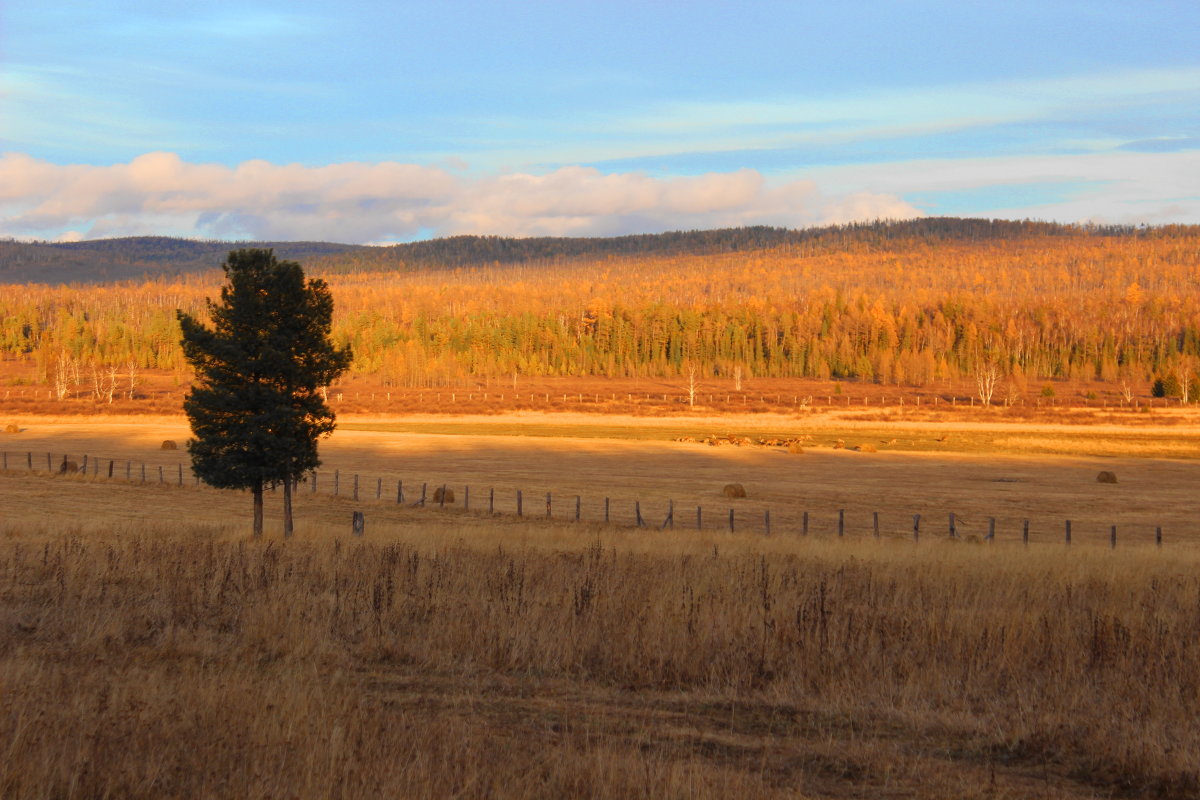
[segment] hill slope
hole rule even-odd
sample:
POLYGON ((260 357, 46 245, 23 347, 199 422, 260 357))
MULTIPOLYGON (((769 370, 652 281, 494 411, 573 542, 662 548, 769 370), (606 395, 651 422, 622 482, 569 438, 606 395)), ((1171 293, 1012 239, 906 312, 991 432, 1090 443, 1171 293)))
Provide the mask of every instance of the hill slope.
POLYGON ((278 257, 296 260, 312 268, 329 272, 406 270, 416 268, 450 268, 612 256, 691 255, 756 251, 785 247, 807 247, 821 250, 867 246, 882 246, 894 240, 966 241, 1015 240, 1036 236, 1080 235, 1121 236, 1156 235, 1174 228, 1138 229, 1127 227, 1084 228, 1041 222, 948 218, 927 218, 904 221, 863 223, 796 230, 763 226, 594 238, 461 236, 382 247, 322 242, 249 242, 203 241, 163 237, 134 237, 67 243, 0 242, 0 283, 96 283, 156 276, 173 276, 217 268, 229 250, 249 246, 274 248, 278 257))

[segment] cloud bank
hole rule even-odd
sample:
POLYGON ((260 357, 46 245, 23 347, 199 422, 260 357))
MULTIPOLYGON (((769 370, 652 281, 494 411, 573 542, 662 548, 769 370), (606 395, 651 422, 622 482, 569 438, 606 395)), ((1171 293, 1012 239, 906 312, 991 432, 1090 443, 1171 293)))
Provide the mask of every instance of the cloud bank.
POLYGON ((74 240, 134 235, 174 235, 222 239, 323 240, 357 243, 399 241, 433 235, 475 234, 571 236, 603 235, 763 224, 791 227, 921 215, 921 211, 893 195, 855 190, 827 196, 810 180, 772 182, 750 168, 685 177, 656 177, 638 172, 607 174, 589 167, 569 166, 544 174, 511 174, 471 177, 451 168, 398 163, 342 163, 316 167, 251 160, 234 166, 188 163, 172 152, 152 152, 112 166, 58 165, 13 152, 0 156, 0 237, 74 240))

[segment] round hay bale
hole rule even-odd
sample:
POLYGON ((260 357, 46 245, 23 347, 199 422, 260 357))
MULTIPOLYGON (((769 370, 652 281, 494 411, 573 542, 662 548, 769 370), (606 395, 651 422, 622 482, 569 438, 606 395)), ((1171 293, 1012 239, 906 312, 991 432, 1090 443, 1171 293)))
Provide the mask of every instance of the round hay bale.
POLYGON ((867 453, 876 453, 877 449, 874 445, 867 443, 869 444, 863 444, 855 448, 857 451, 867 453))
POLYGON ((739 483, 732 483, 724 486, 722 492, 725 497, 732 498, 745 498, 747 495, 745 488, 739 483))
POLYGON ((793 454, 801 454, 804 452, 803 448, 799 442, 792 441, 794 442, 789 443, 787 447, 787 452, 793 454))
POLYGON ((59 475, 79 473, 79 465, 74 461, 65 459, 60 465, 58 472, 59 475))
POLYGON ((6 433, 15 434, 20 432, 20 428, 18 424, 14 423, 10 423, 6 425, 5 430, 6 433))
POLYGON ((1101 483, 1114 484, 1118 482, 1115 473, 1108 471, 1101 471, 1097 476, 1097 482, 1101 483))
POLYGON ((161 445, 160 449, 165 450, 176 450, 178 449, 176 441, 170 440, 164 440, 161 445))
POLYGON ((439 487, 435 489, 433 496, 434 503, 453 503, 455 499, 455 495, 453 489, 446 487, 439 487))
POLYGON ((833 449, 837 450, 838 449, 845 449, 845 444, 843 439, 839 439, 833 444, 833 449))

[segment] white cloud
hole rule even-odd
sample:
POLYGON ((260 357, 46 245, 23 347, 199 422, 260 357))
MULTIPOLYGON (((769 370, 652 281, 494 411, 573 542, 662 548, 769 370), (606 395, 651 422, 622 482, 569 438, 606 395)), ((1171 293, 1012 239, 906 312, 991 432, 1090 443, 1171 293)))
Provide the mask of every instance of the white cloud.
POLYGON ((189 163, 170 152, 153 152, 114 166, 56 165, 13 152, 0 157, 0 236, 56 238, 68 231, 91 238, 122 235, 161 234, 236 239, 282 240, 317 239, 350 242, 397 241, 423 234, 597 235, 755 224, 797 226, 834 221, 918 216, 921 212, 892 195, 858 191, 828 198, 808 179, 772 184, 754 170, 663 178, 637 173, 605 174, 591 168, 571 166, 542 175, 516 173, 471 178, 454 168, 395 163, 343 163, 317 167, 252 160, 233 167, 189 163))
POLYGON ((865 186, 889 196, 992 189, 1001 198, 1007 190, 1020 197, 1022 188, 1061 185, 1070 198, 1038 204, 993 205, 975 212, 998 218, 1033 218, 1066 222, 1096 222, 1120 224, 1200 223, 1200 150, 1160 153, 1143 153, 1116 151, 1089 154, 958 159, 940 159, 822 168, 807 171, 805 176, 819 182, 829 193, 850 194, 865 186))

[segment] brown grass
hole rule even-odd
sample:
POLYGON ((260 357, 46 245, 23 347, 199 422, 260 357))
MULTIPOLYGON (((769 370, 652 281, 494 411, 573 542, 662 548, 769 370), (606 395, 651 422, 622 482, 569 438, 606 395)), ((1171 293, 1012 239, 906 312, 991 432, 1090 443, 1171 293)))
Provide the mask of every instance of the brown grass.
MULTIPOLYGON (((1096 459, 887 452, 866 456, 822 449, 793 460, 779 447, 723 447, 657 441, 343 431, 326 444, 321 494, 300 490, 295 540, 245 541, 248 495, 169 485, 181 455, 157 450, 164 437, 186 437, 179 418, 111 423, 31 418, 0 490, 0 797, 507 797, 851 797, 990 798, 1134 796, 1193 797, 1200 789, 1200 577, 1191 499, 1196 463, 1151 459, 1104 460, 1122 475, 1119 486, 1097 486, 1096 459), (150 483, 44 472, 46 453, 146 461, 150 483), (721 485, 733 475, 755 488, 747 519, 771 507, 773 536, 723 533, 721 485), (636 497, 657 527, 658 504, 677 503, 672 533, 561 522, 583 494, 585 519, 597 519, 601 496, 613 496, 614 522, 626 524, 636 497), (470 484, 473 513, 395 505, 397 478, 412 487, 470 484), (554 490, 557 522, 518 520, 511 514, 512 489, 554 490), (366 475, 362 502, 327 497, 332 469, 366 475), (997 544, 969 546, 944 539, 944 513, 953 510, 964 541, 978 540, 990 514, 999 517, 997 544), (498 517, 478 513, 486 486, 497 486, 498 517), (834 509, 848 507, 846 539, 831 536, 834 509), (1016 544, 1022 516, 1034 518, 1034 546, 1016 544), (368 515, 365 539, 348 536, 354 509, 368 515), (705 504, 705 531, 691 531, 687 507, 705 504), (1058 545, 1063 517, 1075 519, 1075 546, 1058 545), (1155 521, 1167 526, 1163 550, 1136 544, 1150 540, 1155 521), (883 539, 869 538, 870 508, 882 510, 883 539), (799 509, 813 510, 811 536, 797 536, 799 509), (1108 523, 1122 525, 1119 549, 1107 551, 1108 523), (924 514, 922 542, 910 542, 913 512, 924 514), (33 450, 38 474, 25 473, 25 449, 33 450), (374 501, 375 476, 386 477, 383 501, 374 501)), ((278 496, 268 496, 268 535, 279 530, 278 496)))
POLYGON ((429 524, 371 524, 365 541, 308 526, 293 542, 247 542, 220 525, 199 528, 108 524, 0 527, 0 727, 0 793, 7 797, 475 797, 1089 797, 1116 793, 1184 798, 1200 790, 1200 724, 1193 712, 1200 687, 1200 558, 1193 550, 1034 552, 1011 547, 912 546, 894 542, 662 536, 422 513, 429 524))
MULTIPOLYGON (((473 509, 495 488, 497 511, 515 513, 515 491, 524 490, 527 502, 552 491, 557 517, 573 511, 575 495, 580 495, 584 520, 602 519, 604 497, 610 497, 613 522, 632 523, 634 502, 640 500, 646 518, 661 518, 673 500, 677 525, 693 526, 695 506, 703 506, 705 524, 715 526, 731 505, 720 493, 726 482, 752 487, 752 499, 738 504, 738 526, 761 530, 764 510, 770 509, 773 532, 787 534, 800 531, 802 512, 809 512, 812 533, 832 533, 838 509, 845 509, 848 534, 869 532, 874 511, 879 511, 883 536, 911 537, 911 515, 921 513, 923 534, 945 533, 947 514, 954 511, 963 534, 985 532, 989 517, 996 517, 997 537, 1004 542, 1019 539, 1024 519, 1029 519, 1034 542, 1061 542, 1065 519, 1073 520, 1075 544, 1107 544, 1110 526, 1118 524, 1120 543, 1153 540, 1155 526, 1162 526, 1167 544, 1198 540, 1192 489, 1200 478, 1200 462, 1164 459, 970 453, 918 453, 882 448, 878 454, 848 453, 814 445, 803 458, 788 457, 782 447, 719 447, 651 440, 546 436, 542 431, 556 432, 553 420, 518 419, 505 435, 479 435, 476 421, 466 419, 443 434, 341 429, 322 446, 321 493, 315 500, 302 490, 300 513, 321 516, 334 469, 341 469, 343 493, 347 493, 352 474, 361 474, 364 502, 373 508, 376 478, 384 478, 384 501, 368 515, 390 514, 388 498, 394 499, 396 480, 403 480, 409 502, 422 483, 459 489, 470 486, 473 509), (1096 483, 1099 470, 1111 470, 1121 477, 1117 486, 1096 483)), ((24 471, 27 449, 33 451, 33 467, 44 470, 48 451, 56 468, 65 453, 75 460, 87 454, 90 473, 99 459, 103 479, 110 458, 117 460, 114 475, 123 479, 128 459, 136 483, 144 460, 149 481, 157 482, 159 465, 171 482, 186 454, 157 450, 163 438, 186 439, 186 422, 169 418, 116 421, 29 418, 16 450, 8 451, 10 467, 24 471)), ((43 493, 11 508, 52 508, 61 518, 87 519, 99 509, 120 519, 146 519, 137 499, 100 484, 65 482, 60 486, 22 487, 21 491, 43 493)), ((206 520, 225 502, 201 492, 194 501, 176 498, 188 519, 206 520)), ((223 514, 242 513, 249 500, 238 497, 223 514)), ((639 430, 627 419, 620 428, 639 430)))

